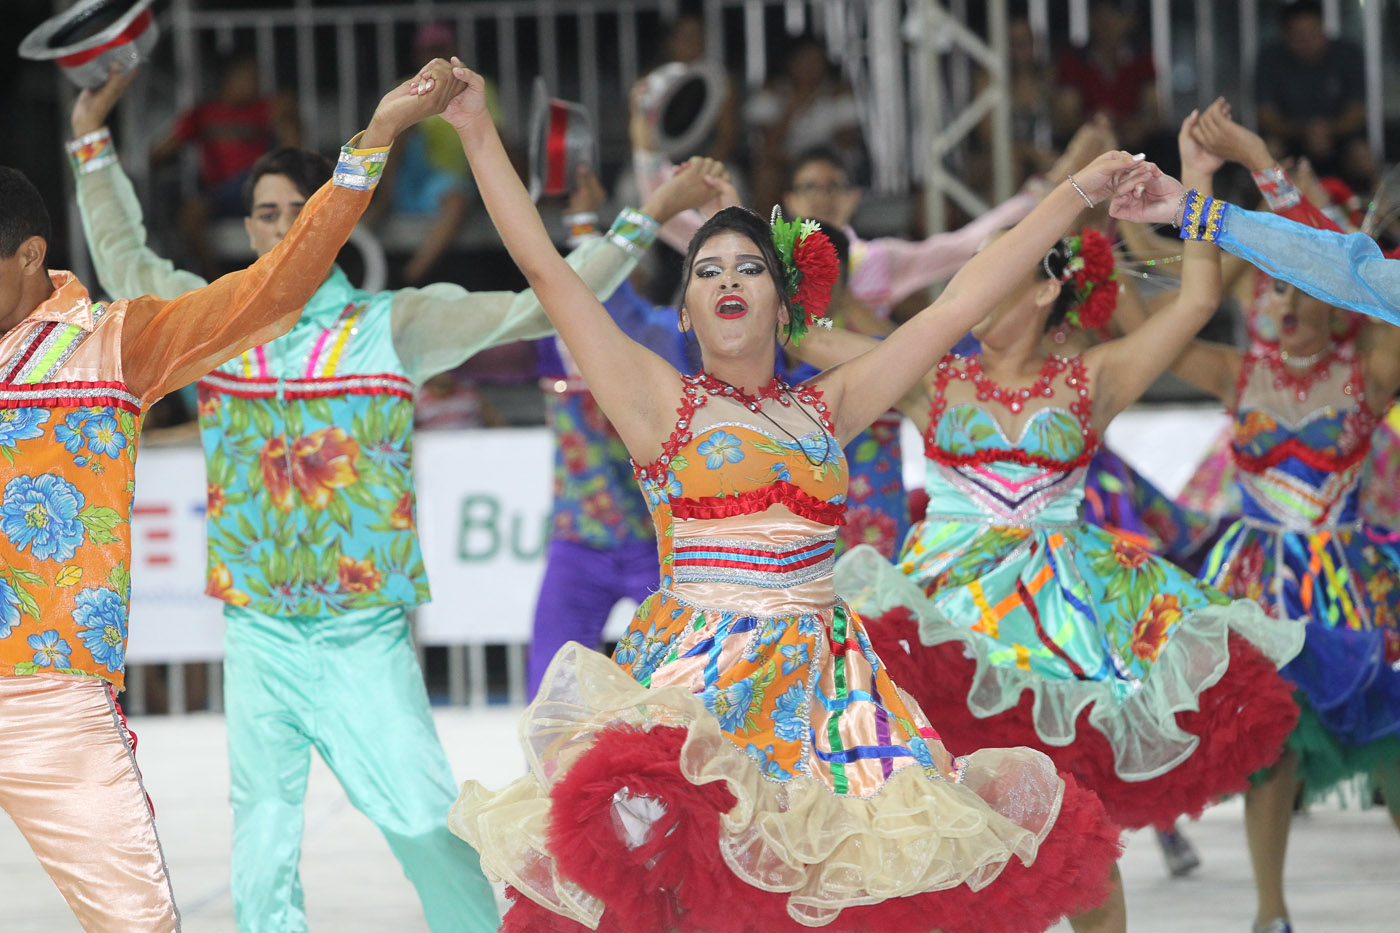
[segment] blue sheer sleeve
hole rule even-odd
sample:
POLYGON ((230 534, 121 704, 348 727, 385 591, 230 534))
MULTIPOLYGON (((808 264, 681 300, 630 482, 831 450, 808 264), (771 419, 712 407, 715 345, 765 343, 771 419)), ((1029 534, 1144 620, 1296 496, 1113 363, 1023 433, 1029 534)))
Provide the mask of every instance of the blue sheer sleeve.
POLYGON ((1269 213, 1249 211, 1231 205, 1225 209, 1216 243, 1221 248, 1252 263, 1271 276, 1287 282, 1332 305, 1400 324, 1400 260, 1387 259, 1376 242, 1364 233, 1346 234, 1318 229, 1269 213))

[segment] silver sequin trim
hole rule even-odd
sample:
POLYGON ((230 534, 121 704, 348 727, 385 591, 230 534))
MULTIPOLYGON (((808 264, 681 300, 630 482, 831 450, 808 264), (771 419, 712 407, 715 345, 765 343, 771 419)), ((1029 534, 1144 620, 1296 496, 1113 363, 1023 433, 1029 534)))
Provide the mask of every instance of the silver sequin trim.
POLYGON ((141 404, 140 398, 130 393, 118 389, 101 387, 79 388, 62 388, 41 387, 27 390, 7 389, 0 389, 0 400, 21 400, 51 398, 114 398, 128 402, 137 407, 141 404))

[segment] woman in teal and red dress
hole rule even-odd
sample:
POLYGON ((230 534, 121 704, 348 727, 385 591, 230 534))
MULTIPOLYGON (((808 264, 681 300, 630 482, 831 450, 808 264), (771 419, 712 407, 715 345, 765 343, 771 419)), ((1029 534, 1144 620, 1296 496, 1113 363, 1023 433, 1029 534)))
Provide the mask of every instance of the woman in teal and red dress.
MULTIPOLYGON (((1254 601, 1231 599, 1127 540, 1082 520, 1085 471, 1110 420, 1142 394, 1215 311, 1220 293, 1218 255, 1205 243, 1185 249, 1182 288, 1173 305, 1130 334, 1067 358, 1046 354, 1039 335, 1062 319, 1088 327, 1105 324, 1116 296, 1112 252, 1103 236, 1090 231, 1060 241, 975 330, 981 353, 942 360, 907 402, 925 437, 927 512, 893 566, 869 551, 853 550, 837 566, 837 590, 869 618, 872 641, 896 679, 926 708, 939 710, 942 735, 1040 748, 1095 790, 1115 819, 1125 826, 1164 826, 1248 785, 1248 775, 1275 760, 1298 711, 1277 668, 1299 650, 1299 632, 1277 631, 1254 601)), ((1120 894, 1086 929, 1125 930, 1127 911, 1120 894)), ((1182 134, 1183 158, 1205 183, 1214 167, 1191 144, 1188 119, 1182 134)))

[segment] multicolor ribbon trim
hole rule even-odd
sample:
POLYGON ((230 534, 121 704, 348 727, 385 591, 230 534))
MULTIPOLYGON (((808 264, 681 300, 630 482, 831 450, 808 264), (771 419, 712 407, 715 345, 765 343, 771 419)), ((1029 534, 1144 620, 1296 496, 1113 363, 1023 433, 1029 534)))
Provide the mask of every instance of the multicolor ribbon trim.
POLYGON ((835 533, 801 539, 784 545, 769 545, 736 539, 705 537, 676 539, 673 555, 674 579, 677 583, 696 582, 731 583, 773 589, 787 588, 830 576, 833 570, 835 533))
POLYGON ((66 143, 65 148, 75 172, 80 175, 87 174, 116 163, 118 160, 109 129, 105 126, 66 143))
POLYGON ((607 235, 608 240, 634 257, 640 258, 655 240, 660 228, 656 221, 640 211, 630 208, 624 208, 617 216, 607 235))
POLYGON ((310 399, 346 394, 357 395, 390 395, 412 400, 414 396, 413 385, 408 379, 391 373, 350 375, 330 378, 296 379, 271 379, 243 378, 224 372, 216 371, 199 380, 200 387, 213 391, 242 398, 265 398, 310 399))
POLYGON ((388 147, 364 150, 354 148, 348 144, 342 147, 333 178, 335 184, 342 187, 369 191, 374 189, 380 179, 389 151, 388 147))

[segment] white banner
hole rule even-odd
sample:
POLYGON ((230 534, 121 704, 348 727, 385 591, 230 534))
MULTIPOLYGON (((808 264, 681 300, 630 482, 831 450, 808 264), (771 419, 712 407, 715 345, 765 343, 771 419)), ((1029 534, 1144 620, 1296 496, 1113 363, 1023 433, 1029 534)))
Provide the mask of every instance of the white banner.
POLYGON ((142 449, 137 461, 136 490, 132 519, 132 601, 129 631, 128 660, 133 663, 160 663, 221 659, 223 631, 222 603, 204 594, 206 543, 204 520, 207 499, 203 452, 197 446, 142 449))
MULTIPOLYGON (((418 522, 433 601, 417 610, 417 635, 424 644, 503 644, 528 642, 543 565, 552 482, 552 437, 545 428, 421 432, 416 439, 418 522)), ((133 599, 129 658, 135 663, 210 660, 222 657, 222 604, 203 595, 205 479, 202 453, 196 448, 151 448, 139 456, 133 529, 133 599)), ((1228 419, 1217 408, 1159 408, 1128 411, 1114 421, 1107 435, 1115 450, 1170 495, 1177 493, 1228 419)), ((916 489, 923 477, 922 442, 906 421, 903 438, 906 483, 916 489)), ((606 629, 614 638, 623 630, 631 607, 619 603, 606 629)))
POLYGON ((418 433, 415 452, 419 528, 433 599, 417 611, 418 641, 429 644, 529 642, 535 602, 542 574, 552 483, 553 441, 547 428, 501 428, 418 433))

